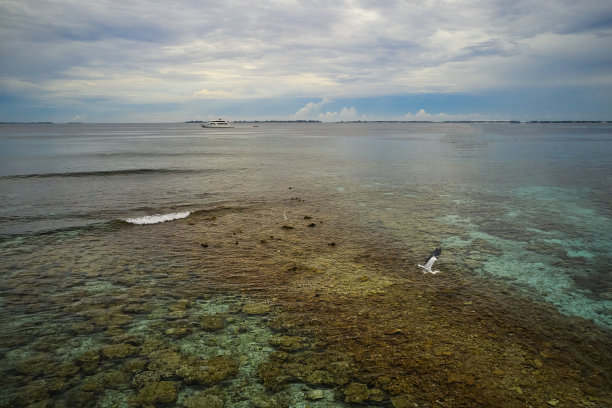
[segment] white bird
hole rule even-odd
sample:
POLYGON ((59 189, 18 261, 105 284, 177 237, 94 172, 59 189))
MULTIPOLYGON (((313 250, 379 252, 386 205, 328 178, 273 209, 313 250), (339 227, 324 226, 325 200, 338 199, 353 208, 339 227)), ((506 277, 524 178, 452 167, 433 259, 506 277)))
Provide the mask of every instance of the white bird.
POLYGON ((432 252, 427 260, 426 259, 425 265, 422 265, 418 264, 419 267, 423 269, 423 273, 427 273, 436 274, 441 272, 438 270, 433 270, 431 269, 434 263, 438 258, 440 255, 442 251, 440 247, 438 247, 432 252))

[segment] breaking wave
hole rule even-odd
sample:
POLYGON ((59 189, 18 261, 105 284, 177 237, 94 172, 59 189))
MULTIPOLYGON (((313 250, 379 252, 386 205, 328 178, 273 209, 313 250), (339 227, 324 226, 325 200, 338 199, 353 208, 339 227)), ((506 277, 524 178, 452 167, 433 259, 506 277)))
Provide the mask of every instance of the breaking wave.
POLYGON ((122 219, 122 221, 132 224, 139 225, 143 225, 154 224, 180 219, 186 218, 192 213, 187 211, 188 212, 183 212, 163 214, 157 214, 139 217, 129 218, 122 219))

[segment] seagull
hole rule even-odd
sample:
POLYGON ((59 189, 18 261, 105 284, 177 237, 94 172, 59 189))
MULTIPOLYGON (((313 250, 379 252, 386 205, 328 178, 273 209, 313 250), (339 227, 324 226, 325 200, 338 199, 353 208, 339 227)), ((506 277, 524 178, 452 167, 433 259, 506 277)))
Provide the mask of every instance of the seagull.
POLYGON ((442 251, 440 247, 438 247, 432 252, 426 261, 424 266, 419 264, 418 265, 419 267, 423 269, 423 273, 427 273, 436 274, 441 272, 438 270, 433 270, 431 269, 434 263, 440 255, 442 251))

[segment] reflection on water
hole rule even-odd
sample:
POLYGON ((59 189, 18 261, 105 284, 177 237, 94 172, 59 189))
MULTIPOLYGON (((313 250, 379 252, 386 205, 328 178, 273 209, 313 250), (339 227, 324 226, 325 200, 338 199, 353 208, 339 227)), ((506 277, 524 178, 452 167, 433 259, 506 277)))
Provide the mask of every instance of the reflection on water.
MULTIPOLYGON (((442 275, 422 275, 414 265, 433 243, 450 232, 444 222, 429 219, 430 238, 411 248, 391 234, 378 234, 380 224, 373 222, 368 229, 352 227, 360 212, 338 212, 306 202, 294 189, 291 197, 277 203, 199 211, 184 219, 142 226, 119 223, 86 230, 33 236, 3 243, 2 374, 2 406, 334 407, 355 405, 404 407, 421 406, 608 406, 610 402, 610 334, 587 322, 563 316, 549 306, 520 297, 502 282, 489 280, 468 272, 464 263, 439 261, 442 275)), ((462 244, 456 241, 445 255, 451 260, 462 244)), ((380 219, 393 231, 392 217, 380 219)), ((412 221, 416 237, 421 219, 412 221)), ((482 253, 498 249, 482 245, 482 253)))

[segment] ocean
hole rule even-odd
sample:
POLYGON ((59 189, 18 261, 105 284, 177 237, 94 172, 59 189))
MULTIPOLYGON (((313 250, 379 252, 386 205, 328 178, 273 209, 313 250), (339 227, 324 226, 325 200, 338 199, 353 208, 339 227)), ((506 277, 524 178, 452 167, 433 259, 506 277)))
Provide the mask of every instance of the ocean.
POLYGON ((612 401, 612 124, 590 123, 240 123, 230 129, 205 129, 196 124, 0 124, 0 337, 0 407, 94 407, 173 406, 188 407, 380 407, 538 406, 608 407, 612 401), (419 267, 436 247, 442 247, 435 274, 424 274, 419 267))

